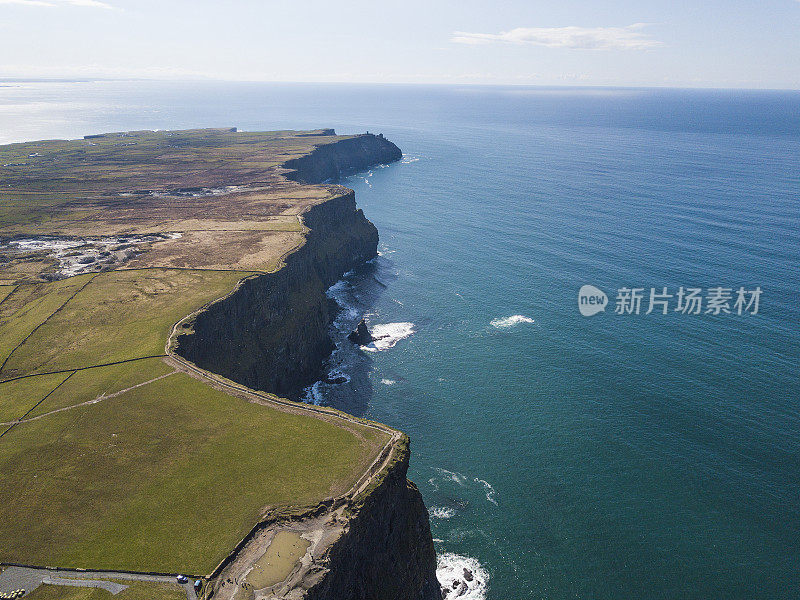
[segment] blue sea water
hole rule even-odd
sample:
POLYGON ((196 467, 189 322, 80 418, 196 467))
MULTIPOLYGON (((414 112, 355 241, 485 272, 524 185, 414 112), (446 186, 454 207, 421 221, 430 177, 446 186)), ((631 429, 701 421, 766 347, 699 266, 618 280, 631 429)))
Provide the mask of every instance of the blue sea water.
POLYGON ((340 345, 329 367, 348 376, 348 384, 315 386, 308 398, 397 426, 412 436, 411 473, 429 508, 443 578, 468 564, 481 579, 464 598, 521 599, 799 598, 800 592, 800 93, 708 90, 239 84, 208 83, 64 82, 4 84, 0 89, 0 143, 119 130, 234 125, 246 130, 333 127, 339 132, 382 131, 405 151, 403 161, 348 178, 360 205, 381 232, 381 256, 330 291, 346 308, 337 322, 340 345), (650 288, 675 294, 680 287, 762 289, 758 314, 646 314, 650 288), (363 314, 397 343, 375 352, 359 351, 341 342, 341 336, 363 314), (578 311, 578 289, 592 283, 610 296, 608 310, 587 318, 578 311), (641 314, 613 314, 617 291, 623 287, 645 289, 641 314))

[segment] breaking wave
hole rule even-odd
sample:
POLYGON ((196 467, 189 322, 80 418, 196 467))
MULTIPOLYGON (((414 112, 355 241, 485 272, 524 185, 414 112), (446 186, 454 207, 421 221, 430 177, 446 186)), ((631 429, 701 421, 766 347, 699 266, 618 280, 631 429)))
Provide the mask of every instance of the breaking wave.
POLYGON ((444 600, 459 598, 463 600, 482 600, 486 598, 488 588, 489 574, 476 559, 452 553, 439 554, 437 561, 437 578, 443 589, 443 596, 444 600))
POLYGON ((486 499, 490 502, 497 506, 498 504, 496 500, 496 493, 493 487, 487 481, 478 478, 474 478, 474 481, 483 485, 486 492, 486 499))
POLYGON ((434 507, 429 508, 429 514, 431 518, 442 519, 449 519, 453 517, 456 513, 455 509, 448 507, 434 507))
POLYGON ((489 482, 483 479, 476 477, 470 477, 458 472, 454 472, 441 468, 433 468, 440 475, 437 477, 433 477, 428 480, 429 484, 434 488, 434 492, 440 491, 440 484, 454 483, 459 487, 483 492, 487 501, 499 507, 497 499, 497 492, 489 482))
POLYGON ((371 332, 374 339, 370 344, 360 347, 364 350, 372 352, 376 352, 389 349, 395 346, 397 342, 410 336, 415 332, 414 324, 409 322, 381 324, 374 325, 371 332))
POLYGON ((525 323, 535 323, 534 319, 530 318, 526 316, 517 314, 507 317, 494 319, 489 323, 494 327, 500 329, 508 328, 525 323))
POLYGON ((323 395, 320 388, 322 384, 322 381, 318 381, 304 389, 305 395, 300 399, 304 402, 311 404, 317 405, 321 405, 324 399, 323 395))

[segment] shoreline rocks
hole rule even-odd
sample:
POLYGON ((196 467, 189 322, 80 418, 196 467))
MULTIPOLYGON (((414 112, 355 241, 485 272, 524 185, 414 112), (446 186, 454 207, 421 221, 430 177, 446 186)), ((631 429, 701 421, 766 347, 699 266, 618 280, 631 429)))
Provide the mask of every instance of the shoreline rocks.
POLYGON ((361 320, 355 330, 348 335, 348 340, 360 346, 364 346, 374 341, 374 339, 368 328, 364 319, 361 320))

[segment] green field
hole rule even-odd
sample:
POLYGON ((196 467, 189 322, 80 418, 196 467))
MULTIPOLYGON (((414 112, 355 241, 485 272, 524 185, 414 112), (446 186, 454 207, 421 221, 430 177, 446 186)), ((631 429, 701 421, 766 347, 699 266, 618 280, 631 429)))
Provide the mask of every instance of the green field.
POLYGON ((3 377, 3 369, 11 353, 61 306, 84 285, 90 281, 92 275, 82 275, 56 282, 25 285, 20 285, 0 303, 0 377, 3 377))
POLYGON ((276 410, 227 395, 179 372, 153 383, 96 404, 76 408, 17 425, 0 440, 0 472, 7 474, 0 489, 2 557, 4 561, 76 567, 171 572, 186 570, 198 575, 210 572, 257 521, 265 505, 306 505, 345 491, 354 472, 363 472, 371 461, 376 443, 388 441, 385 433, 370 429, 353 432, 320 419, 276 410))
POLYGON ((30 303, 19 308, 26 311, 24 320, 17 317, 17 313, 10 314, 11 323, 25 322, 8 342, 4 340, 0 350, 8 358, 0 373, 0 378, 10 378, 18 375, 76 369, 89 366, 164 354, 164 344, 174 323, 197 308, 230 292, 238 281, 250 274, 233 271, 207 271, 148 269, 125 271, 111 271, 92 276, 87 275, 65 280, 80 279, 74 285, 36 283, 23 287, 33 288, 28 294, 37 296, 38 308, 29 310, 30 303), (65 302, 65 297, 84 281, 86 285, 81 287, 65 302))

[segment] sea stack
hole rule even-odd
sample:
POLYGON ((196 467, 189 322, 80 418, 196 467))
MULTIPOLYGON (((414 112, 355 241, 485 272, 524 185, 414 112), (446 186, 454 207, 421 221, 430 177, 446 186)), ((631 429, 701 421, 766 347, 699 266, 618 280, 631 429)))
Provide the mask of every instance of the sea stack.
POLYGON ((355 330, 348 335, 348 339, 355 344, 362 346, 366 345, 372 342, 373 338, 367 327, 365 320, 362 319, 355 330))

